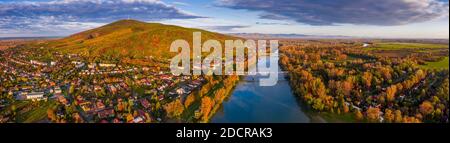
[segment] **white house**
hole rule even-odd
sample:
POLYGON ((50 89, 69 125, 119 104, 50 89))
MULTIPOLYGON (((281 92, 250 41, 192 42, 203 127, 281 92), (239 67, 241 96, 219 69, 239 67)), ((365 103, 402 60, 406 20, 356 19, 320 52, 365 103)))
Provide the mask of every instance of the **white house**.
POLYGON ((31 60, 30 60, 30 63, 34 65, 46 66, 48 64, 40 62, 39 61, 31 60))
POLYGON ((54 93, 57 94, 61 94, 62 92, 61 88, 60 87, 56 87, 54 90, 54 93))
POLYGON ((369 43, 363 43, 363 47, 365 47, 363 48, 368 47, 372 45, 369 43))
POLYGON ((110 64, 100 63, 99 66, 102 67, 116 67, 116 64, 110 64))
POLYGON ((175 91, 180 95, 181 95, 185 93, 185 90, 183 88, 179 88, 175 91))
POLYGON ((28 100, 40 100, 44 98, 44 92, 32 92, 24 96, 25 98, 23 99, 28 100))
POLYGON ((84 64, 86 63, 79 63, 81 64, 76 64, 76 68, 80 68, 86 65, 84 64))
POLYGON ((92 69, 96 67, 96 65, 94 64, 90 64, 89 63, 88 68, 92 69))

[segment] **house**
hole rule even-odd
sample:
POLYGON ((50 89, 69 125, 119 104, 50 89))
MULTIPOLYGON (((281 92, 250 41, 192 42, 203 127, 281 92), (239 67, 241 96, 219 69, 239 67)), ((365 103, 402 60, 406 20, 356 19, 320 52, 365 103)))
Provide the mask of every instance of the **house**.
POLYGON ((82 102, 84 103, 80 103, 79 105, 82 109, 84 112, 91 112, 92 110, 92 103, 90 102, 82 102))
POLYGON ((72 61, 71 63, 75 65, 83 64, 81 63, 83 62, 76 61, 72 61))
POLYGON ((159 97, 158 95, 158 100, 160 101, 164 100, 164 95, 160 95, 159 97))
POLYGON ((352 109, 353 108, 359 111, 363 111, 362 110, 361 108, 354 105, 352 105, 352 109))
MULTIPOLYGON (((74 61, 71 63, 74 64, 76 68, 80 68, 86 65, 85 64, 85 63, 74 61)), ((94 68, 93 66, 92 68, 94 68)))
POLYGON ((54 66, 58 63, 53 61, 51 62, 50 63, 51 66, 54 66))
POLYGON ((145 94, 148 95, 152 95, 157 94, 157 91, 154 89, 150 90, 145 90, 145 94))
POLYGON ((55 89, 54 87, 54 93, 57 94, 62 94, 62 91, 60 87, 56 87, 55 89))
POLYGON ((200 118, 202 114, 200 110, 196 110, 194 114, 195 118, 198 119, 200 118))
POLYGON ((48 65, 46 64, 38 61, 32 60, 30 60, 30 63, 34 65, 44 66, 48 65))
POLYGON ((120 119, 116 118, 114 118, 113 121, 113 123, 123 123, 120 119))
POLYGON ((186 91, 182 88, 178 88, 176 91, 177 94, 180 95, 184 94, 185 92, 186 91))
POLYGON ((101 110, 105 108, 105 106, 103 102, 101 101, 97 101, 96 104, 96 110, 101 110))
POLYGON ((143 107, 147 109, 148 108, 150 107, 150 104, 147 99, 143 98, 145 99, 141 99, 140 102, 143 107))
POLYGON ((117 90, 117 88, 115 86, 111 85, 109 85, 108 88, 110 93, 115 94, 116 94, 117 90))
POLYGON ((110 117, 114 117, 115 115, 114 109, 110 108, 112 109, 106 109, 98 112, 97 114, 100 119, 108 118, 110 117))
POLYGON ((56 115, 61 118, 65 116, 64 115, 66 111, 64 107, 61 106, 57 108, 56 115))
POLYGON ((161 75, 160 78, 166 80, 171 80, 173 78, 171 76, 167 75, 161 75))
POLYGON ((129 90, 130 90, 129 86, 125 83, 123 82, 119 84, 122 88, 128 91, 129 90))
POLYGON ((379 122, 382 123, 384 122, 384 114, 385 113, 381 112, 379 114, 379 122))
POLYGON ((97 66, 94 64, 89 64, 88 67, 89 69, 93 69, 97 66))
POLYGON ((28 100, 40 100, 44 99, 44 92, 32 92, 30 93, 25 95, 24 97, 26 97, 23 99, 28 100))
POLYGON ((195 80, 191 82, 193 83, 192 84, 198 85, 197 86, 202 84, 200 80, 195 80))
POLYGON ((363 48, 370 47, 372 44, 373 46, 373 43, 367 42, 365 44, 364 42, 362 46, 365 47, 363 48))
POLYGON ((69 102, 68 101, 64 96, 57 96, 58 101, 63 104, 66 105, 68 105, 69 102))
POLYGON ((134 117, 133 123, 144 123, 144 117, 140 116, 135 118, 134 117))
POLYGON ((114 64, 110 64, 100 63, 99 66, 102 67, 115 67, 118 65, 114 64))
POLYGON ((103 88, 97 85, 95 85, 94 88, 95 91, 99 91, 103 88))

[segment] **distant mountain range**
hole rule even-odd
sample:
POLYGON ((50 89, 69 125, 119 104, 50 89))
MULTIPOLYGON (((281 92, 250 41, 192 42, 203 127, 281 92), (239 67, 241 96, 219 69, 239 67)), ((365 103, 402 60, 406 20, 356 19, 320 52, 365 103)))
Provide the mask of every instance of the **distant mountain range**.
POLYGON ((61 37, 56 36, 53 36, 49 37, 0 37, 0 40, 39 40, 52 39, 63 38, 61 37))
POLYGON ((314 35, 296 34, 270 34, 252 33, 231 33, 227 35, 229 35, 250 39, 347 39, 358 38, 356 37, 345 36, 335 35, 314 35))

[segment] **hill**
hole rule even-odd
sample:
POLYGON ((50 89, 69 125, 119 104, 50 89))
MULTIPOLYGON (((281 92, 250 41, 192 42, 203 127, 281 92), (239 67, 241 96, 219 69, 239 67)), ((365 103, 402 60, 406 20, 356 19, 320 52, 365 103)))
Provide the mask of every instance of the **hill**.
POLYGON ((202 32, 202 42, 211 39, 219 40, 223 43, 225 40, 238 39, 234 37, 198 29, 194 29, 156 23, 147 23, 134 20, 122 20, 97 28, 72 35, 68 37, 48 42, 40 46, 52 48, 64 53, 76 53, 90 58, 115 59, 129 58, 136 59, 143 58, 149 56, 164 58, 169 58, 176 54, 169 51, 170 45, 173 41, 180 39, 187 40, 192 45, 193 32, 202 32))

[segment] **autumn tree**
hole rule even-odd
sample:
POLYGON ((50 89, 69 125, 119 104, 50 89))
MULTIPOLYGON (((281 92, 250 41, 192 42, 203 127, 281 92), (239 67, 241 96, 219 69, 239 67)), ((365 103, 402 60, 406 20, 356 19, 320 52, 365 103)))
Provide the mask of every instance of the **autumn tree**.
POLYGON ((400 110, 396 110, 394 113, 395 120, 393 120, 397 123, 402 123, 403 120, 402 113, 400 110))
POLYGON ((150 114, 146 112, 145 114, 144 114, 146 119, 145 123, 151 123, 152 120, 150 114))
POLYGON ((195 95, 191 94, 190 96, 189 94, 184 103, 185 108, 188 108, 195 100, 195 95))
POLYGON ((131 113, 127 113, 126 116, 127 123, 132 123, 134 119, 133 115, 131 113))
POLYGON ((348 113, 349 112, 349 108, 348 105, 344 104, 343 105, 343 109, 344 113, 348 113))
POLYGON ((313 101, 313 106, 312 104, 313 109, 320 111, 322 111, 324 108, 325 107, 323 103, 321 98, 318 98, 313 101))
POLYGON ((172 118, 176 118, 180 116, 183 112, 184 111, 184 107, 182 103, 181 104, 181 100, 178 99, 170 103, 168 103, 165 107, 165 109, 168 115, 168 117, 172 118))
POLYGON ((392 123, 394 121, 395 117, 395 116, 392 110, 388 109, 385 110, 384 118, 387 123, 392 123))
POLYGON ((347 80, 342 83, 342 87, 344 92, 344 95, 349 96, 350 96, 350 94, 353 88, 353 84, 351 80, 347 80))
POLYGON ((379 69, 382 75, 385 80, 390 80, 392 77, 391 73, 391 69, 386 67, 382 67, 379 69))
POLYGON ((367 113, 367 119, 371 122, 378 122, 380 118, 380 109, 378 108, 371 107, 366 111, 367 113))
POLYGON ((200 108, 201 112, 203 116, 202 115, 202 120, 204 121, 208 120, 210 112, 212 109, 214 105, 214 100, 209 97, 206 96, 202 98, 202 102, 200 108))
POLYGON ((57 121, 57 118, 55 114, 55 110, 52 108, 48 108, 47 111, 47 115, 49 120, 52 121, 57 121))
POLYGON ((386 97, 389 102, 391 102, 395 100, 395 95, 397 91, 397 89, 395 85, 393 85, 389 87, 386 89, 386 97))
POLYGON ((314 80, 311 82, 312 86, 311 85, 312 89, 310 89, 314 92, 312 93, 316 93, 314 95, 320 98, 321 97, 326 96, 326 90, 325 86, 321 80, 319 79, 315 79, 317 80, 314 80))
POLYGON ((372 82, 373 75, 369 72, 364 72, 363 76, 362 77, 363 84, 367 87, 370 87, 372 82))
POLYGON ((431 102, 427 101, 424 101, 420 106, 419 108, 421 113, 426 116, 430 114, 434 111, 434 108, 431 102))
POLYGON ((363 120, 364 117, 360 110, 356 110, 355 115, 356 120, 360 121, 363 120))

